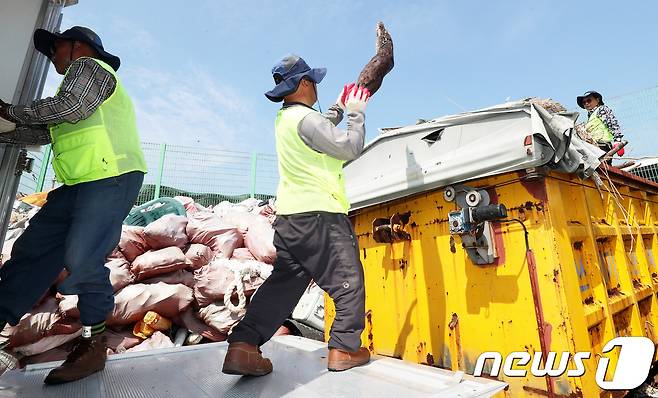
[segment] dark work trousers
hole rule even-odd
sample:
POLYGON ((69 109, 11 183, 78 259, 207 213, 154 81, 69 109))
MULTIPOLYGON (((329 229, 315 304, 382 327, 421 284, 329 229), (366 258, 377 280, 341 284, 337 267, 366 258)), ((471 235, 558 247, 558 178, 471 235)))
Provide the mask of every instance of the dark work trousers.
POLYGON ((277 257, 272 274, 257 291, 249 305, 245 317, 234 329, 227 341, 232 342, 244 342, 258 346, 268 341, 291 313, 312 279, 335 301, 336 315, 330 332, 329 347, 350 351, 357 351, 361 346, 361 334, 365 325, 365 301, 364 272, 360 261, 358 244, 351 223, 346 215, 326 212, 313 212, 277 217, 273 225, 275 230, 274 242, 277 252, 277 257))
POLYGON ((144 177, 143 172, 131 172, 119 176, 70 186, 63 186, 49 192, 45 206, 30 220, 28 227, 14 244, 10 258, 0 270, 0 320, 16 325, 22 316, 30 310, 53 283, 64 267, 70 273, 58 290, 63 294, 75 294, 79 296, 80 319, 83 325, 94 325, 104 321, 114 306, 113 289, 109 279, 109 269, 104 266, 107 257, 117 245, 120 238, 122 223, 135 202, 144 177))

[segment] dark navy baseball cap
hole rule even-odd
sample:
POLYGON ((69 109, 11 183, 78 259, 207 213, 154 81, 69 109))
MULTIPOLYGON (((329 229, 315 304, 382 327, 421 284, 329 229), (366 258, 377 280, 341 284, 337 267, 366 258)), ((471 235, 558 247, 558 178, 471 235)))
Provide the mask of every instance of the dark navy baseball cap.
POLYGON ((591 90, 586 92, 582 95, 577 97, 577 102, 578 106, 584 109, 585 109, 584 104, 584 99, 589 96, 593 96, 595 98, 599 100, 600 105, 603 105, 603 98, 601 94, 596 91, 591 90))
POLYGON ((92 47, 99 54, 99 59, 110 65, 116 72, 119 68, 121 63, 120 58, 105 51, 100 37, 95 32, 88 28, 80 26, 75 26, 61 33, 55 33, 42 29, 38 29, 34 32, 33 39, 35 48, 49 58, 52 58, 54 43, 57 40, 78 41, 86 43, 92 47))
POLYGON ((316 83, 320 83, 326 74, 326 68, 310 68, 306 62, 299 56, 292 54, 286 56, 274 65, 272 69, 272 73, 276 86, 271 90, 265 93, 266 98, 274 102, 281 102, 284 97, 296 91, 301 80, 306 77, 316 83))

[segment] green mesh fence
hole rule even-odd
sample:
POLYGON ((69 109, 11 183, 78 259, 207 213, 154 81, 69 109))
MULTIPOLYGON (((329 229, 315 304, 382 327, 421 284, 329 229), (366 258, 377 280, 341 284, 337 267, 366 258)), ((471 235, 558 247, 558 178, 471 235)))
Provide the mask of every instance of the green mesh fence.
MULTIPOLYGON (((656 156, 658 155, 658 86, 656 86, 624 94, 608 96, 604 93, 604 103, 612 108, 620 124, 624 138, 630 142, 626 147, 626 153, 624 157, 628 159, 656 156)), ((578 122, 584 122, 588 119, 586 113, 581 109, 577 108, 581 115, 578 122)))
MULTIPOLYGON (((158 197, 188 196, 204 206, 214 205, 222 201, 238 202, 251 197, 266 200, 275 195, 278 178, 276 155, 221 150, 217 149, 181 146, 144 142, 142 146, 148 170, 138 197, 136 204, 142 204, 158 197)), ((26 194, 54 188, 58 186, 51 166, 48 161, 43 162, 49 152, 44 146, 41 151, 29 153, 35 160, 33 172, 22 176, 19 191, 26 194)))
POLYGON ((627 146, 627 157, 635 157, 658 156, 658 86, 657 86, 618 96, 614 96, 605 100, 606 104, 610 106, 614 111, 618 118, 625 137, 629 142, 627 146))

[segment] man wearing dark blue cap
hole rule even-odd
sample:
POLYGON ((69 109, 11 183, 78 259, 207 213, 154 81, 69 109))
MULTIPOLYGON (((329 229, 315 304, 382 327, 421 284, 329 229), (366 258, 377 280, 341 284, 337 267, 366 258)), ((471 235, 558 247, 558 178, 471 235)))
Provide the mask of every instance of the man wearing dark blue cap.
POLYGON ((275 121, 276 145, 280 178, 277 194, 274 244, 277 250, 277 258, 273 272, 252 299, 244 319, 235 327, 228 340, 229 346, 223 367, 223 373, 258 376, 272 372, 271 360, 262 357, 258 347, 268 341, 295 307, 312 279, 335 301, 336 316, 330 332, 328 366, 330 371, 343 371, 369 362, 370 352, 361 346, 361 335, 365 325, 365 300, 364 275, 354 230, 348 217, 349 203, 346 196, 342 169, 344 162, 357 158, 363 149, 365 133, 365 110, 369 97, 369 90, 351 85, 344 87, 336 102, 325 115, 311 108, 317 100, 317 86, 327 73, 325 68, 311 69, 300 56, 291 55, 284 58, 273 67, 272 72, 276 86, 264 95, 273 102, 284 102, 275 121), (348 114, 347 130, 338 129, 336 125, 341 121, 344 111, 348 114))
POLYGON ((106 258, 116 246, 120 238, 122 222, 136 200, 146 169, 136 125, 132 103, 116 74, 120 64, 119 58, 104 50, 100 37, 88 28, 76 26, 62 33, 53 33, 40 29, 34 33, 34 44, 37 50, 47 56, 64 79, 55 96, 35 101, 29 105, 0 104, 0 117, 18 125, 33 125, 33 129, 21 129, 0 134, 0 142, 18 145, 51 143, 54 156, 52 163, 57 179, 63 185, 49 193, 44 207, 31 219, 29 227, 14 244, 10 259, 0 270, 0 330, 8 323, 15 326, 53 283, 65 266, 69 276, 57 287, 61 293, 78 296, 82 335, 64 363, 51 371, 44 381, 48 384, 64 383, 82 378, 104 369, 106 355, 105 319, 114 307, 114 292, 109 279, 109 269, 104 266, 106 258))

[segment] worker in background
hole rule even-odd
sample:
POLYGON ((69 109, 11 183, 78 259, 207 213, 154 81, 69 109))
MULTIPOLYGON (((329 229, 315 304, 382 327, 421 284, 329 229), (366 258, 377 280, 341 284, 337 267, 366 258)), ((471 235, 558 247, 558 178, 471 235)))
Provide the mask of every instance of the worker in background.
POLYGON ((0 117, 19 125, 34 125, 34 131, 25 134, 20 130, 0 135, 0 142, 12 144, 52 144, 54 170, 58 181, 64 185, 48 193, 47 202, 31 220, 27 229, 14 244, 11 257, 0 270, 0 330, 8 323, 15 326, 54 282, 65 266, 69 275, 57 288, 63 294, 78 296, 82 335, 64 363, 50 372, 45 380, 45 384, 57 384, 79 379, 104 369, 106 357, 105 319, 114 309, 113 289, 109 279, 109 269, 104 266, 106 258, 117 245, 120 237, 122 222, 135 202, 143 180, 146 167, 137 130, 132 102, 116 73, 120 65, 120 59, 104 50, 100 37, 88 28, 76 26, 60 34, 38 29, 33 36, 35 48, 52 60, 56 71, 65 76, 55 96, 35 101, 28 105, 0 104, 0 117))
MULTIPOLYGON (((588 112, 588 120, 585 125, 586 130, 601 149, 607 153, 615 147, 620 146, 621 142, 623 136, 618 122, 611 108, 604 104, 603 99, 601 94, 595 91, 589 91, 577 97, 577 104, 588 112)), ((620 157, 624 155, 623 147, 618 153, 620 157)))
POLYGON ((291 313, 312 279, 335 301, 336 315, 330 333, 328 363, 328 370, 340 371, 368 363, 370 352, 361 346, 361 334, 365 325, 365 299, 364 274, 359 255, 358 243, 351 223, 347 216, 349 205, 344 186, 343 163, 359 156, 363 148, 365 135, 365 110, 369 97, 368 89, 345 86, 334 105, 323 115, 311 107, 317 102, 317 86, 327 73, 325 68, 311 69, 303 59, 294 54, 285 57, 273 67, 272 72, 276 86, 264 95, 273 102, 284 102, 275 119, 276 146, 280 179, 277 192, 274 244, 277 251, 277 257, 272 274, 259 289, 249 305, 246 315, 228 337, 229 345, 223 367, 223 373, 258 376, 272 372, 272 363, 261 355, 259 347, 268 341, 291 313), (336 127, 343 117, 347 113, 347 131, 336 127))

